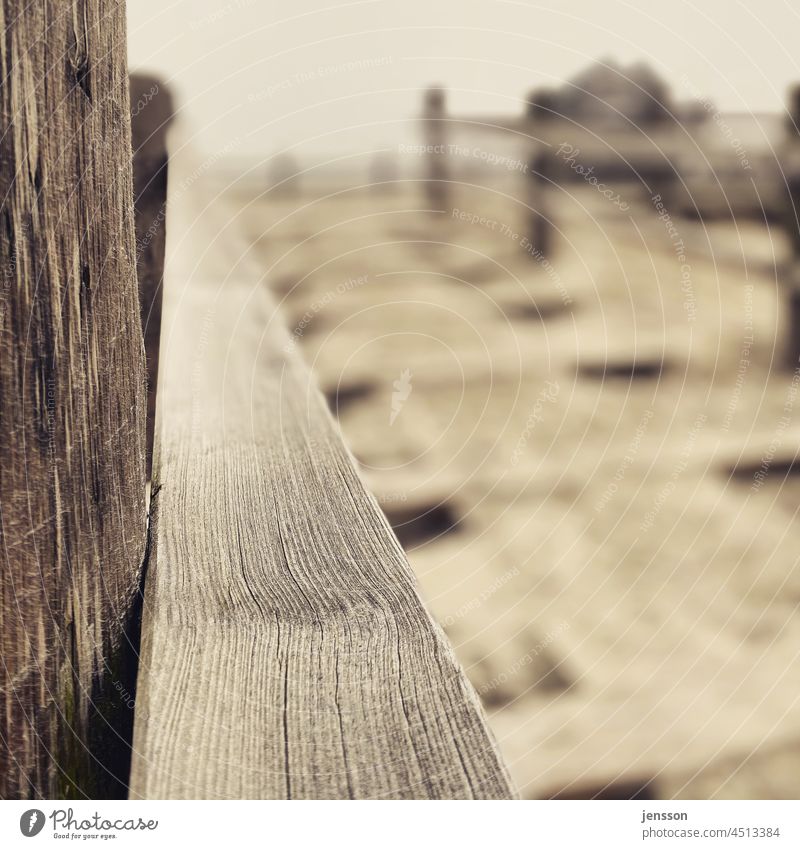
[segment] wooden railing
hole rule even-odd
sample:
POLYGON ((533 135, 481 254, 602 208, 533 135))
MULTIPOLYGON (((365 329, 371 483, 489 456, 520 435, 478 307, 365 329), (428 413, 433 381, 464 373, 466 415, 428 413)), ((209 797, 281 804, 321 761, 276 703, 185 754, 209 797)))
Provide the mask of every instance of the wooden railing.
POLYGON ((133 797, 507 797, 509 786, 475 697, 443 636, 421 604, 408 563, 381 511, 365 490, 324 403, 279 319, 258 265, 248 259, 246 245, 238 240, 236 216, 203 192, 202 164, 172 157, 159 416, 155 453, 153 549, 148 569, 131 790, 133 797))

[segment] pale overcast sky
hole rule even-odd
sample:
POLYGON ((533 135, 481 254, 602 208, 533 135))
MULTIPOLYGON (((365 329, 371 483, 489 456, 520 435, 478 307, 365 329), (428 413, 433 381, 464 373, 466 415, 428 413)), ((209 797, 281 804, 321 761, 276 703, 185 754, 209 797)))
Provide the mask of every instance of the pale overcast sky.
POLYGON ((396 121, 416 114, 422 87, 436 81, 449 87, 451 109, 462 112, 519 112, 521 99, 530 87, 559 82, 595 58, 609 57, 625 62, 643 59, 675 83, 678 95, 688 96, 693 87, 708 94, 721 107, 731 110, 778 110, 790 81, 800 80, 800 5, 786 0, 710 0, 691 2, 664 0, 583 0, 535 3, 524 0, 361 0, 335 3, 314 0, 128 0, 130 68, 156 71, 172 83, 181 98, 201 149, 213 152, 233 143, 244 154, 261 154, 296 144, 316 151, 340 151, 392 145, 397 129, 396 121))

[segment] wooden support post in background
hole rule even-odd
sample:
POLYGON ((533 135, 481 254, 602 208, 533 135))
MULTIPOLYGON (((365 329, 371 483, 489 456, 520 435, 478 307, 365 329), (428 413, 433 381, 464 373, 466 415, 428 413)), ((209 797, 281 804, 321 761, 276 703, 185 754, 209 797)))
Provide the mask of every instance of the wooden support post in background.
POLYGON ((0 191, 2 196, 0 326, 0 544, 2 554, 0 676, 0 797, 124 796, 127 772, 125 740, 132 720, 125 657, 127 623, 136 598, 146 543, 145 466, 145 371, 136 284, 125 9, 122 0, 1 0, 0 191))
POLYGON ((530 232, 529 239, 532 247, 527 248, 528 252, 537 259, 550 256, 552 249, 552 238, 553 226, 551 220, 552 211, 548 202, 549 188, 552 177, 552 151, 541 144, 531 158, 530 167, 530 232))
POLYGON ((790 249, 790 255, 784 275, 784 284, 787 319, 785 323, 786 333, 785 359, 786 367, 792 371, 800 366, 800 86, 793 86, 789 93, 786 126, 786 137, 781 157, 786 183, 785 207, 783 218, 790 249))
POLYGON ((266 181, 268 196, 272 199, 289 196, 297 193, 301 187, 300 165, 295 156, 288 152, 275 154, 271 159, 267 168, 266 181))
POLYGON ((166 214, 168 163, 166 140, 167 130, 173 117, 173 104, 171 95, 164 82, 150 75, 134 74, 130 77, 136 245, 136 259, 141 309, 141 319, 146 351, 148 383, 147 408, 147 475, 151 471, 160 342, 164 258, 166 239, 166 214))
MULTIPOLYGON (((790 264, 788 278, 785 282, 787 319, 785 324, 786 330, 785 363, 788 370, 793 371, 800 367, 800 261, 795 257, 790 264)), ((800 195, 795 195, 796 202, 800 204, 800 195)))
POLYGON ((552 211, 548 202, 550 183, 554 180, 553 163, 554 151, 541 140, 543 131, 558 115, 556 98, 550 91, 536 90, 530 95, 527 106, 527 117, 531 125, 530 130, 532 136, 536 139, 529 164, 530 205, 530 220, 529 237, 532 248, 527 250, 535 259, 549 256, 552 250, 553 226, 551 220, 552 211))
POLYGON ((437 87, 430 87, 425 94, 423 117, 423 130, 424 144, 428 147, 425 155, 426 163, 426 193, 430 209, 441 210, 446 207, 448 200, 447 134, 445 121, 446 105, 446 97, 444 89, 437 87))

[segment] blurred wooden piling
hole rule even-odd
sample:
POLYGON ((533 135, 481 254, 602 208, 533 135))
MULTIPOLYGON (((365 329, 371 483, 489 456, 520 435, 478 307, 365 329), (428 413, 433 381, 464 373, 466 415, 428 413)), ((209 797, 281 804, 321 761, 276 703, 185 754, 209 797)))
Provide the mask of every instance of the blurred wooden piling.
POLYGON ((552 220, 553 211, 549 199, 552 184, 558 180, 554 166, 555 152, 550 144, 541 140, 549 135, 548 130, 559 116, 557 109, 558 105, 554 96, 550 91, 536 90, 530 95, 526 107, 526 116, 530 123, 530 129, 532 154, 528 165, 529 203, 529 237, 530 245, 526 248, 533 258, 540 259, 550 256, 552 251, 554 228, 552 220))
POLYGON ((139 285, 141 319, 146 353, 148 382, 147 405, 147 475, 151 474, 153 441, 158 374, 158 358, 161 324, 163 272, 166 237, 166 207, 168 168, 167 131, 173 117, 173 104, 172 97, 164 82, 153 76, 144 74, 131 74, 130 85, 137 273, 139 285))
POLYGON ((786 340, 784 352, 785 367, 792 371, 800 367, 800 86, 793 86, 789 93, 785 126, 786 134, 781 154, 781 165, 785 180, 785 207, 782 217, 783 224, 789 244, 790 253, 783 275, 783 286, 785 293, 786 317, 785 326, 786 340))
POLYGON ((425 147, 426 177, 425 189, 430 209, 441 210, 447 206, 449 194, 447 182, 449 178, 447 162, 446 94, 444 89, 439 87, 430 87, 425 94, 423 113, 423 135, 425 147))
POLYGON ((553 178, 552 171, 552 151, 542 147, 535 153, 530 162, 530 215, 529 244, 527 248, 534 258, 544 258, 551 255, 554 229, 552 218, 553 212, 548 202, 549 188, 553 178))
POLYGON ((786 307, 787 311, 786 328, 785 364, 787 369, 793 371, 800 368, 800 261, 796 257, 789 267, 789 274, 785 282, 786 294, 786 307))
POLYGON ((301 186, 300 173, 301 169, 297 158, 289 152, 275 154, 269 162, 266 175, 267 189, 271 196, 276 197, 286 196, 298 192, 301 186))
POLYGON ((0 545, 4 558, 0 590, 2 620, 0 684, 0 798, 124 795, 132 716, 123 696, 133 687, 126 661, 126 631, 136 599, 146 543, 145 466, 145 368, 136 283, 125 6, 113 0, 2 0, 0 169, 3 287, 0 296, 0 429, 4 442, 0 458, 0 545))
POLYGON ((558 100, 555 93, 546 89, 535 89, 529 95, 525 105, 525 114, 528 121, 535 126, 540 126, 543 124, 551 123, 561 117, 558 111, 558 100))

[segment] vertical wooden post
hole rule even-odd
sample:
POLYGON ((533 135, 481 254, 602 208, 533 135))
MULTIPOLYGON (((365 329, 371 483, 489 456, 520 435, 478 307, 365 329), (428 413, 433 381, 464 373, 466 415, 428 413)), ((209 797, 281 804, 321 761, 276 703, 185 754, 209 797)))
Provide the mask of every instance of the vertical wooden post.
MULTIPOLYGON (((796 257, 791 264, 786 288, 787 292, 786 302, 787 316, 786 328, 787 338, 785 350, 785 358, 786 368, 791 371, 800 367, 800 263, 796 257)), ((796 195, 796 201, 800 203, 800 195, 796 195)))
POLYGON ((785 358, 786 367, 792 370, 800 368, 800 86, 793 86, 789 93, 786 128, 787 137, 784 145, 782 157, 782 167, 786 181, 786 200, 783 218, 791 252, 784 277, 784 288, 786 292, 786 308, 787 312, 785 358))
POLYGON ((3 274, 0 313, 0 521, 2 641, 0 645, 0 797, 122 796, 127 772, 120 742, 131 719, 123 661, 128 619, 139 588, 139 576, 146 546, 145 463, 145 365, 137 298, 124 0, 0 0, 2 85, 0 89, 0 259, 3 274))
POLYGON ((130 78, 130 87, 136 244, 136 260, 141 310, 141 319, 146 351, 148 385, 147 400, 147 476, 151 473, 157 387, 162 304, 163 275, 166 239, 168 156, 166 141, 167 131, 173 117, 173 104, 171 95, 164 82, 150 75, 134 74, 130 78))
POLYGON ((549 183, 552 178, 552 152, 540 145, 532 157, 530 163, 530 196, 529 237, 531 248, 531 255, 540 259, 550 255, 552 248, 552 234, 551 211, 549 202, 549 183))
MULTIPOLYGON (((530 208, 529 225, 530 254, 538 259, 551 255, 553 230, 549 200, 549 183, 554 178, 553 167, 553 152, 541 141, 534 141, 534 147, 529 163, 529 204, 530 208)), ((531 93, 527 103, 527 117, 530 123, 532 136, 537 137, 558 117, 556 94, 545 90, 538 90, 531 93)))
POLYGON ((430 208, 440 210, 446 206, 448 198, 447 137, 445 118, 446 108, 446 97, 444 89, 437 87, 430 87, 425 94, 423 117, 423 138, 427 149, 425 153, 427 178, 425 186, 430 208))
POLYGON ((301 168, 299 163, 295 156, 288 152, 275 154, 271 159, 266 173, 267 181, 268 197, 274 199, 293 195, 297 193, 301 184, 300 174, 301 168))
POLYGON ((786 130, 790 136, 796 138, 800 133, 800 84, 793 84, 789 90, 787 100, 786 130))
POLYGON ((526 105, 526 116, 529 121, 537 125, 551 121, 558 116, 558 98, 555 92, 545 89, 537 89, 530 92, 526 105))

